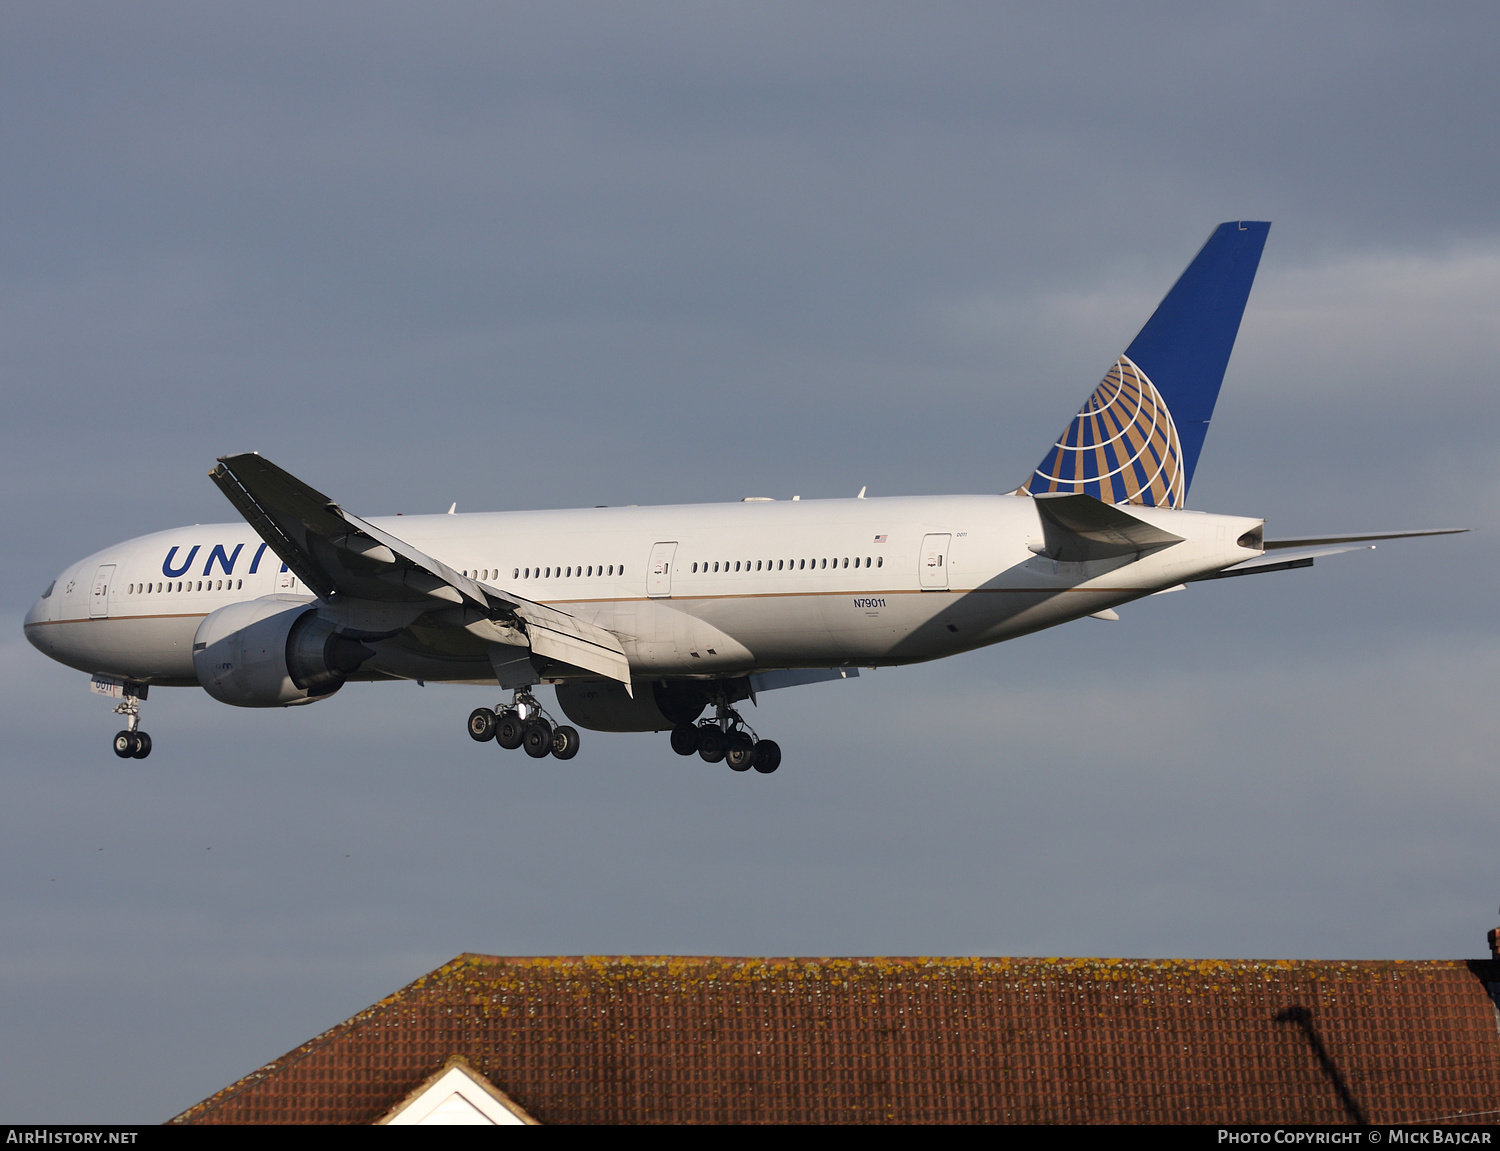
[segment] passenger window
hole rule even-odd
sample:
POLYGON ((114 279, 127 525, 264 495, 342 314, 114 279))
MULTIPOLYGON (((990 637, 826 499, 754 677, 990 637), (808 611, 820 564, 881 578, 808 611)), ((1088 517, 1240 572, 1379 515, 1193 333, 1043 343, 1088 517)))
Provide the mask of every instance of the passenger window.
POLYGON ((883 568, 883 556, 881 557, 877 557, 877 560, 876 564, 877 568, 883 568))

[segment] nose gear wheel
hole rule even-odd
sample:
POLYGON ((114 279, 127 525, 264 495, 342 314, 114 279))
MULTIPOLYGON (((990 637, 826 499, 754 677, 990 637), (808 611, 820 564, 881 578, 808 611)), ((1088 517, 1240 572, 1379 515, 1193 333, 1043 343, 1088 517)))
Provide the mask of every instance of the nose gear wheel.
POLYGON ((147 685, 125 684, 123 700, 113 709, 114 713, 125 716, 127 726, 114 737, 112 746, 115 754, 121 758, 145 759, 152 751, 152 739, 146 732, 139 730, 140 714, 140 701, 147 694, 147 685))

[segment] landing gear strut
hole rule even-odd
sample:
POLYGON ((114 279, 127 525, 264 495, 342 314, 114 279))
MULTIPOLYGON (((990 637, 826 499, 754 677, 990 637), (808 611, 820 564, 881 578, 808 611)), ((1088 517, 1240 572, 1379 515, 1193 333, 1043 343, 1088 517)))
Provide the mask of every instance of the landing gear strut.
POLYGON ((126 716, 127 727, 114 736, 113 749, 117 757, 143 759, 149 755, 152 749, 151 737, 146 732, 139 730, 140 712, 140 701, 147 695, 147 686, 126 684, 124 688, 124 698, 114 709, 114 713, 126 716))
POLYGON ((512 702, 496 709, 478 708, 471 713, 468 720, 469 736, 480 743, 492 740, 508 751, 524 747, 528 756, 539 759, 550 755, 560 760, 569 760, 577 754, 580 744, 579 734, 574 727, 552 723, 535 697, 525 688, 515 690, 512 702))
POLYGON ((781 764, 781 751, 776 741, 760 739, 721 693, 715 701, 716 716, 696 724, 681 724, 671 732, 672 751, 684 756, 696 753, 707 763, 726 762, 732 771, 743 772, 752 768, 762 774, 774 773, 781 764))

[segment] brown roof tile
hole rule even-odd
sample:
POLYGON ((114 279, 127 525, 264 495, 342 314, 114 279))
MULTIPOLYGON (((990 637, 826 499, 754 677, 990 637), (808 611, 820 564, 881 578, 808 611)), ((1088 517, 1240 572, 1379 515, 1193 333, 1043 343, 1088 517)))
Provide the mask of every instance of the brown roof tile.
POLYGON ((1346 962, 955 958, 779 959, 598 957, 514 958, 463 955, 174 1118, 179 1123, 371 1123, 458 1053, 543 1123, 734 1122, 1349 1122, 1407 1122, 1500 1112, 1500 1017, 1486 989, 1500 979, 1500 964, 1489 962, 1346 962))

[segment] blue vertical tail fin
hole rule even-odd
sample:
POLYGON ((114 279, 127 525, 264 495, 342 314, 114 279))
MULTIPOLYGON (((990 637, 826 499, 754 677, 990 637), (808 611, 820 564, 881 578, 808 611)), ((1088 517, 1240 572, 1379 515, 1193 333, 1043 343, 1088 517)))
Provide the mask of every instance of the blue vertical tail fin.
POLYGON ((1033 494, 1052 492, 1086 493, 1106 502, 1182 507, 1201 450, 1270 226, 1267 222, 1231 221, 1218 227, 1020 491, 1033 494))

